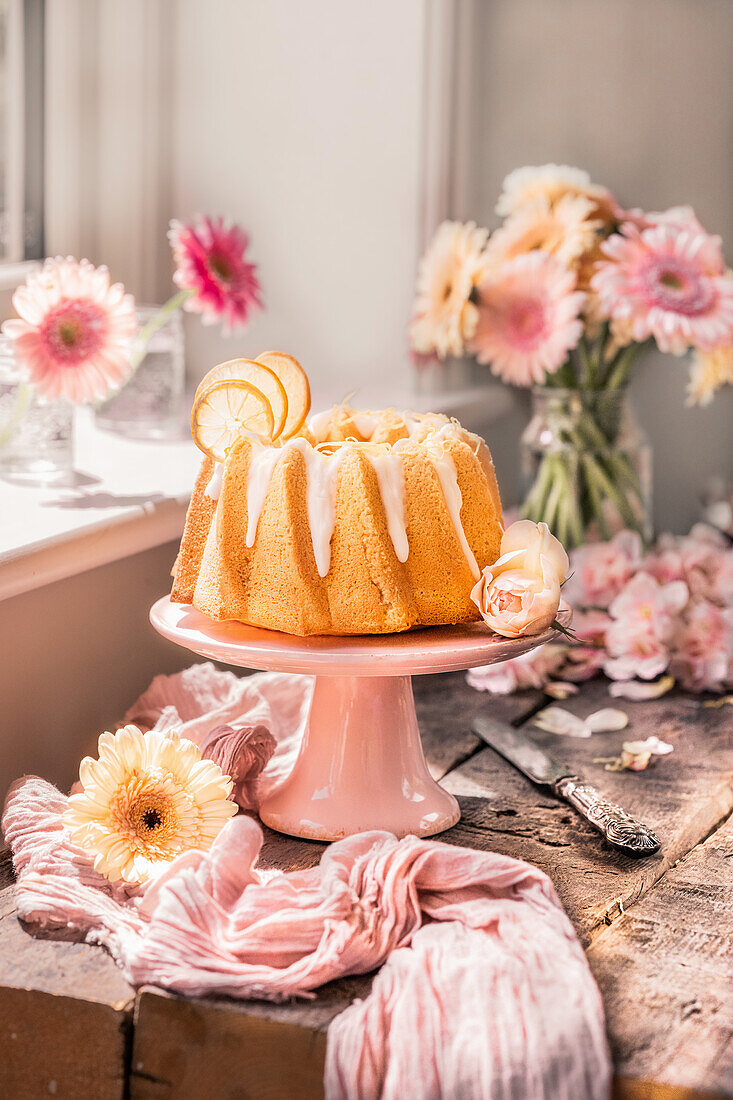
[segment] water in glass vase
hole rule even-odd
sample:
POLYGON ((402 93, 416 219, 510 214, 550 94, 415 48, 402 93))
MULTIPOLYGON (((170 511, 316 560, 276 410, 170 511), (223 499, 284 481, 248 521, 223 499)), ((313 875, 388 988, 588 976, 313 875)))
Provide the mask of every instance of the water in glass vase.
POLYGON ((0 335, 0 476, 6 480, 31 485, 42 485, 60 481, 68 477, 73 465, 73 405, 61 399, 46 400, 40 397, 29 383, 25 382, 14 361, 11 340, 0 335))
MULTIPOLYGON (((181 434, 183 421, 182 406, 185 372, 182 321, 179 313, 173 313, 162 326, 153 332, 145 346, 145 354, 135 372, 121 390, 98 407, 95 418, 99 426, 131 438, 144 439, 171 439, 181 434)), ((135 311, 141 331, 158 313, 157 307, 140 307, 135 311)))
POLYGON ((541 387, 533 391, 532 418, 522 437, 522 472, 526 490, 522 512, 524 518, 546 523, 565 546, 571 548, 588 541, 611 538, 622 527, 637 531, 647 543, 651 537, 651 449, 633 414, 626 389, 595 391, 541 387))

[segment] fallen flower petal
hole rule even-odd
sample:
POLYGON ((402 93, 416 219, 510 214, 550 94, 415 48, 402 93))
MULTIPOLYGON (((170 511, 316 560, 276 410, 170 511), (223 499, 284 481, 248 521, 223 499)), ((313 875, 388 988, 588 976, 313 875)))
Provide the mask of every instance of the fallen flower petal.
POLYGON ((588 716, 585 723, 592 733, 614 732, 622 730, 628 725, 629 719, 627 714, 623 711, 612 708, 603 708, 588 716))
POLYGON ((535 715, 534 724, 546 732, 579 738, 587 738, 591 736, 591 731, 583 720, 565 709, 553 705, 545 708, 535 715))
POLYGON ((674 751, 674 746, 661 740, 655 736, 653 736, 643 741, 624 742, 622 747, 627 753, 636 754, 649 752, 653 755, 658 756, 666 755, 674 751))
POLYGON ((579 690, 577 684, 563 681, 554 681, 549 683, 545 687, 545 693, 555 699, 562 700, 567 698, 572 695, 577 694, 579 690))
POLYGON ((624 698, 635 701, 643 701, 658 698, 667 693, 676 684, 673 676, 664 676, 655 682, 625 681, 613 682, 609 684, 608 689, 611 696, 624 698))
POLYGON ((645 770, 650 762, 652 756, 651 752, 633 753, 623 750, 620 759, 621 769, 637 771, 645 770))

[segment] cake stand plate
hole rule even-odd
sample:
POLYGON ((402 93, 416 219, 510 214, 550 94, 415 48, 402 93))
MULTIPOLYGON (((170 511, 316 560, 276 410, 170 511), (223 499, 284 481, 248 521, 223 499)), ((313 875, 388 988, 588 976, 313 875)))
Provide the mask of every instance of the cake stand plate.
MULTIPOLYGON (((457 801, 431 778, 422 750, 412 691, 411 676, 467 669, 516 657, 551 639, 553 630, 538 636, 509 640, 492 633, 483 623, 431 628, 390 635, 301 638, 232 621, 215 622, 189 606, 175 603, 165 596, 154 604, 149 615, 153 626, 164 637, 196 653, 226 664, 262 670, 315 675, 314 693, 299 755, 289 777, 261 802, 259 811, 262 821, 275 830, 295 836, 330 841, 370 829, 385 829, 400 837, 410 834, 427 837, 453 826, 461 816, 457 801)), ((560 613, 560 622, 569 623, 570 612, 560 613)))

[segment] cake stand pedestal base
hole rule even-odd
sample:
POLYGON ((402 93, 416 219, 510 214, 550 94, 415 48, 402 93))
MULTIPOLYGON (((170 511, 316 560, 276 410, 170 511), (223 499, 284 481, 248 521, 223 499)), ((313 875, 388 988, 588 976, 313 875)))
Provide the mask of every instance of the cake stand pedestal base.
POLYGON ((459 805, 452 795, 440 788, 430 775, 424 758, 415 710, 411 677, 320 676, 316 677, 313 699, 299 755, 290 777, 260 804, 261 821, 279 832, 320 840, 333 840, 370 829, 385 829, 401 837, 411 833, 423 837, 443 831, 459 821, 459 805))
MULTIPOLYGON (((429 836, 453 826, 460 817, 457 801, 431 778, 425 761, 416 718, 411 681, 413 675, 455 671, 516 657, 553 637, 552 629, 540 636, 508 639, 495 635, 482 623, 430 628, 394 635, 303 638, 232 622, 215 622, 187 605, 174 604, 165 596, 150 609, 151 624, 165 637, 194 652, 225 663, 246 668, 315 675, 315 689, 300 752, 292 773, 260 803, 260 818, 273 829, 295 836, 330 841, 370 829, 388 830, 400 837, 410 834, 429 836)), ((571 617, 569 612, 560 612, 558 619, 567 627, 571 617)))

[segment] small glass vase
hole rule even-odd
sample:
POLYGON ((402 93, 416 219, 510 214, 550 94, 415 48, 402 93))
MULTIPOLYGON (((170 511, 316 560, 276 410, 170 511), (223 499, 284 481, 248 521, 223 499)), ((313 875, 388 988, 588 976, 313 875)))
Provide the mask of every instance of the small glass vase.
POLYGON ((74 406, 64 399, 47 399, 38 395, 32 385, 26 382, 15 364, 11 339, 0 335, 0 476, 6 480, 29 485, 44 485, 66 480, 73 469, 74 453, 73 444, 74 406))
POLYGON ((585 390, 539 387, 532 392, 532 418, 521 439, 521 456, 525 495, 521 513, 524 518, 546 523, 567 549, 589 541, 606 540, 623 528, 635 530, 647 544, 652 536, 651 513, 652 473, 651 448, 634 415, 626 389, 585 390))
MULTIPOLYGON (((185 379, 184 340, 181 314, 177 311, 165 318, 163 324, 152 331, 145 344, 145 353, 137 369, 122 389, 98 406, 95 415, 98 426, 134 439, 171 439, 181 435, 182 415, 182 402, 185 379)), ((158 317, 159 307, 137 307, 136 313, 141 338, 145 340, 145 328, 158 317)))

